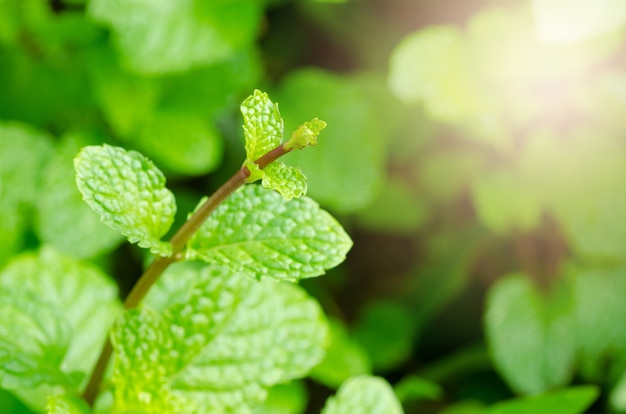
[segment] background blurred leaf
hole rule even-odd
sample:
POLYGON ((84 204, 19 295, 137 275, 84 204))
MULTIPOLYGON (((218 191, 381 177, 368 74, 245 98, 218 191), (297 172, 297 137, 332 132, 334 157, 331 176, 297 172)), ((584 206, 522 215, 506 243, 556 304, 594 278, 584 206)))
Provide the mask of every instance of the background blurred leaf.
POLYGON ((276 385, 269 389, 268 396, 264 402, 253 410, 253 414, 302 414, 306 408, 307 396, 306 390, 302 382, 296 381, 276 385))
POLYGON ((488 414, 522 414, 526 413, 549 414, 579 414, 585 412, 586 408, 598 397, 598 389, 593 386, 579 386, 540 395, 502 402, 491 407, 485 412, 488 414))
POLYGON ((39 198, 36 208, 36 231, 42 242, 55 247, 59 251, 80 258, 94 257, 109 252, 122 241, 121 235, 101 222, 97 214, 84 202, 76 184, 73 162, 74 157, 83 146, 94 143, 94 138, 85 133, 75 133, 64 136, 56 149, 55 154, 51 156, 45 165, 43 172, 43 178, 39 188, 39 198))
POLYGON ((258 1, 238 0, 234 2, 221 1, 208 3, 200 1, 189 0, 173 3, 162 1, 146 3, 133 0, 125 0, 114 2, 96 0, 89 3, 89 14, 95 19, 111 26, 115 35, 116 45, 127 63, 133 70, 144 73, 164 73, 181 71, 227 59, 236 52, 250 47, 258 30, 262 8, 258 1))
POLYGON ((312 379, 334 389, 339 388, 344 381, 351 377, 366 374, 371 374, 371 362, 367 353, 363 347, 351 337, 343 324, 339 321, 334 319, 329 319, 329 343, 323 360, 311 371, 310 375, 312 379))
POLYGON ((13 259, 0 275, 4 319, 12 322, 3 325, 2 339, 4 352, 8 351, 4 374, 22 365, 30 371, 16 371, 12 373, 15 379, 8 382, 3 381, 3 387, 15 390, 23 401, 35 407, 44 408, 46 395, 32 388, 38 384, 65 385, 77 390, 80 383, 92 369, 106 334, 119 308, 117 289, 109 278, 96 267, 59 254, 51 249, 44 249, 37 253, 26 253, 13 259), (58 375, 70 375, 67 380, 59 380, 58 375), (45 374, 55 374, 46 378, 45 374))
POLYGON ((576 354, 575 333, 573 316, 575 307, 568 287, 555 286, 550 294, 537 291, 528 277, 522 274, 505 276, 492 287, 487 300, 485 319, 486 335, 496 367, 514 390, 524 394, 534 394, 567 384, 572 377, 576 354))
POLYGON ((392 390, 388 383, 378 377, 366 376, 358 376, 347 380, 341 387, 335 396, 329 398, 321 414, 330 414, 353 413, 357 411, 369 414, 401 414, 403 411, 392 390))

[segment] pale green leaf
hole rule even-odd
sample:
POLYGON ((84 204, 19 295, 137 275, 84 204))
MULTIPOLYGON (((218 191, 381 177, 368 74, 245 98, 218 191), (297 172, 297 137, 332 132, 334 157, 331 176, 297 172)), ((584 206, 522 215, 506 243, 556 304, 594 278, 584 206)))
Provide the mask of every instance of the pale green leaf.
POLYGON ((529 231, 537 227, 541 221, 543 212, 541 201, 532 189, 526 185, 515 175, 508 172, 498 171, 486 171, 474 180, 471 187, 471 193, 475 209, 479 219, 489 229, 500 234, 505 234, 513 230, 524 231, 529 231))
POLYGON ((16 257, 0 274, 0 300, 2 304, 2 320, 8 321, 1 326, 0 341, 2 345, 3 362, 1 370, 2 386, 13 389, 30 405, 43 407, 45 401, 39 401, 40 395, 33 387, 39 385, 63 385, 77 390, 81 378, 85 379, 94 365, 109 328, 119 308, 116 285, 96 267, 61 255, 50 249, 44 249, 38 253, 27 253, 16 257))
POLYGON ((305 194, 307 190, 306 178, 299 168, 286 165, 277 161, 267 166, 263 171, 265 174, 262 180, 263 187, 277 191, 286 200, 290 200, 293 198, 297 198, 305 194))
POLYGON ((133 142, 137 144, 141 151, 165 169, 179 174, 192 175, 202 175, 210 172, 216 168, 221 160, 223 148, 222 138, 213 124, 203 115, 198 115, 187 112, 174 110, 160 110, 154 112, 151 116, 139 129, 138 135, 133 138, 133 142))
POLYGON ((310 372, 310 377, 316 381, 332 388, 337 388, 350 377, 372 373, 371 362, 366 352, 360 344, 350 337, 346 329, 341 322, 330 318, 329 323, 329 331, 330 341, 324 359, 310 372))
POLYGON ((572 376, 576 353, 574 315, 574 307, 571 293, 565 286, 556 286, 550 294, 538 292, 526 275, 510 275, 500 280, 492 287, 487 300, 485 319, 486 333, 494 364, 514 391, 524 394, 534 394, 568 384, 572 376))
POLYGON ((115 55, 109 47, 92 55, 89 64, 89 73, 95 99, 112 129, 121 139, 128 139, 135 135, 140 125, 149 120, 156 108, 161 94, 161 84, 155 78, 129 73, 120 68, 115 55))
POLYGON ((61 368, 64 355, 69 346, 70 336, 69 327, 67 321, 63 319, 59 311, 49 304, 41 301, 31 293, 19 293, 15 292, 10 295, 3 295, 0 299, 0 315, 4 321, 11 321, 0 326, 0 386, 5 389, 16 390, 22 388, 32 388, 45 384, 51 384, 69 387, 77 387, 82 377, 78 372, 64 372, 61 368))
POLYGON ((444 395, 443 390, 440 386, 433 382, 413 375, 409 375, 396 384, 394 388, 394 392, 399 400, 402 402, 416 400, 438 400, 444 395))
POLYGON ((317 145, 317 137, 319 134, 327 125, 324 121, 319 120, 318 118, 314 118, 313 120, 305 122, 295 130, 289 140, 285 143, 284 147, 288 150, 295 149, 302 149, 309 146, 317 145))
POLYGON ((290 381, 290 382, 273 386, 269 391, 266 400, 260 405, 256 406, 252 412, 255 414, 302 414, 305 412, 307 403, 307 392, 304 383, 300 381, 290 381))
POLYGON ((121 235, 101 222, 97 214, 84 203, 76 184, 75 173, 72 161, 78 150, 92 140, 81 134, 72 134, 64 137, 56 152, 49 160, 45 166, 36 209, 36 231, 41 241, 54 247, 59 251, 70 254, 76 257, 93 257, 110 251, 119 244, 122 239, 121 235))
POLYGON ((236 275, 224 268, 208 267, 200 263, 188 262, 171 265, 145 301, 163 311, 159 312, 147 306, 128 313, 113 331, 113 341, 117 354, 114 375, 117 413, 144 412, 148 407, 159 412, 200 413, 206 412, 247 413, 266 397, 268 387, 303 376, 322 358, 326 332, 320 307, 295 285, 265 281, 258 282, 236 275))
POLYGON ((16 257, 0 274, 0 288, 5 292, 30 292, 40 300, 61 312, 62 317, 69 325, 72 341, 64 359, 64 365, 67 369, 86 370, 91 369, 97 358, 100 346, 119 307, 117 288, 113 281, 97 267, 60 254, 48 247, 37 253, 25 253, 16 257))
POLYGON ((522 398, 501 402, 494 405, 484 412, 486 414, 581 414, 587 411, 586 410, 598 396, 599 392, 595 386, 579 386, 530 397, 522 398))
POLYGON ((59 395, 54 395, 49 397, 46 407, 47 414, 88 414, 91 412, 85 401, 73 396, 66 394, 59 395))
MULTIPOLYGON (((284 124, 277 105, 272 102, 266 93, 256 90, 242 103, 241 110, 244 120, 243 126, 245 138, 246 158, 244 165, 250 172, 247 182, 252 182, 261 179, 264 187, 277 191, 287 200, 307 194, 306 176, 297 168, 286 165, 276 160, 262 171, 254 161, 282 144, 284 124)), ((283 146, 286 150, 301 149, 316 144, 319 133, 325 127, 326 122, 315 119, 300 126, 283 146)))
POLYGON ((576 325, 575 340, 578 350, 578 370, 584 379, 591 382, 599 381, 607 376, 614 377, 621 375, 621 371, 626 369, 626 327, 621 323, 626 317, 626 302, 623 297, 623 293, 626 288, 626 270, 623 266, 612 269, 588 269, 570 266, 567 272, 567 281, 571 284, 575 301, 575 321, 576 325), (606 370, 609 365, 611 370, 606 370))
POLYGON ((280 86, 275 97, 281 105, 281 111, 285 120, 287 131, 297 130, 300 123, 314 115, 322 119, 328 124, 314 149, 303 151, 292 151, 284 157, 286 163, 300 167, 307 176, 308 194, 321 204, 341 213, 350 213, 365 209, 375 196, 380 188, 384 174, 384 165, 386 158, 385 141, 389 132, 384 130, 384 121, 374 101, 376 97, 369 94, 359 78, 342 76, 319 70, 307 69, 291 73, 280 86))
POLYGON ((355 413, 368 414, 402 414, 403 412, 401 405, 396 398, 390 385, 383 378, 368 376, 354 377, 345 382, 334 397, 330 397, 321 413, 324 414, 351 414, 355 413))
POLYGON ((0 180, 0 199, 3 204, 18 205, 33 202, 36 196, 41 172, 41 167, 53 150, 50 136, 45 133, 27 125, 18 123, 0 122, 0 180))
POLYGON ((243 101, 240 107, 244 122, 243 126, 245 139, 246 159, 245 165, 248 165, 282 143, 284 124, 278 109, 278 105, 273 103, 267 94, 256 89, 254 93, 243 101))
POLYGON ((373 368, 378 371, 388 370, 398 367, 411 355, 416 329, 416 321, 414 313, 402 303, 394 301, 380 299, 368 303, 366 307, 360 312, 353 328, 353 337, 367 352, 371 360, 373 368))
POLYGON ((259 1, 245 0, 210 2, 200 2, 189 0, 173 2, 158 0, 148 2, 137 0, 95 0, 89 2, 88 12, 91 17, 110 26, 113 31, 116 46, 128 65, 134 70, 145 73, 158 73, 179 72, 227 59, 240 50, 245 50, 253 45, 260 23, 262 5, 259 1))
POLYGON ((287 201, 274 192, 264 190, 261 186, 247 185, 228 198, 205 222, 188 244, 187 257, 191 259, 198 258, 212 264, 228 266, 234 273, 256 278, 268 277, 279 280, 296 280, 322 275, 325 270, 336 266, 344 260, 352 242, 339 223, 329 214, 323 210, 311 199, 304 197, 287 201))
POLYGON ((397 46, 390 60, 389 84, 392 91, 398 98, 407 103, 422 103, 428 113, 434 120, 448 122, 458 122, 477 115, 485 108, 484 93, 479 89, 477 79, 472 76, 472 69, 467 52, 467 48, 460 30, 452 26, 432 26, 409 35, 397 46))
POLYGON ((127 151, 122 148, 106 145, 100 146, 90 146, 83 148, 74 161, 77 185, 85 200, 93 210, 97 212, 104 223, 119 231, 128 238, 131 243, 137 243, 142 247, 150 248, 153 253, 163 255, 171 254, 171 244, 159 240, 168 231, 173 222, 176 210, 176 206, 173 194, 165 186, 165 177, 157 167, 147 158, 135 151, 127 151))
POLYGON ((393 232, 397 234, 407 234, 411 235, 416 233, 429 217, 430 210, 423 196, 416 190, 409 187, 405 182, 393 177, 389 177, 386 183, 368 208, 359 213, 356 218, 361 226, 369 230, 388 232, 393 232))

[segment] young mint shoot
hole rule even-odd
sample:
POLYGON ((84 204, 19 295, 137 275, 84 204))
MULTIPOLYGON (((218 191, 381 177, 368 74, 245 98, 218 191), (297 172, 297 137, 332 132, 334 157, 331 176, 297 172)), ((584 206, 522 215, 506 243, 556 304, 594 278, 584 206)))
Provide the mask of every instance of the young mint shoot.
POLYGON ((173 195, 165 186, 165 177, 152 162, 139 153, 105 145, 85 147, 75 159, 77 183, 85 201, 100 215, 101 220, 141 247, 149 248, 157 257, 141 277, 124 302, 127 311, 113 329, 111 341, 104 348, 82 397, 91 406, 100 390, 100 384, 111 354, 116 352, 113 380, 116 411, 125 412, 159 409, 169 412, 179 412, 180 407, 210 407, 219 412, 243 412, 265 398, 268 387, 305 375, 322 359, 327 328, 318 305, 297 286, 272 283, 269 279, 293 281, 319 275, 342 262, 353 242, 335 219, 306 196, 306 178, 299 169, 275 161, 285 153, 317 144, 317 135, 327 125, 316 118, 303 124, 283 143, 283 122, 277 107, 266 94, 257 90, 242 103, 246 156, 243 166, 211 196, 204 199, 169 241, 160 240, 172 224, 176 206, 173 195), (167 268, 171 275, 157 285, 186 282, 184 289, 158 288, 139 309, 134 310, 167 268), (183 259, 198 259, 209 264, 196 263, 192 266, 168 266, 183 259), (280 195, 257 186, 239 187, 257 180, 280 195), (284 341, 294 339, 286 349, 284 341))

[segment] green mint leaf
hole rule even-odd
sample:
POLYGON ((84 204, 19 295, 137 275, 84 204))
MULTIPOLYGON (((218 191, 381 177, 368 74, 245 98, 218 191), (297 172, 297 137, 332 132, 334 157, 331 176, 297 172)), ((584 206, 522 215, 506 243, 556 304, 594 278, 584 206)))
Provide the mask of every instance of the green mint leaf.
POLYGON ((254 407, 252 414, 300 414, 305 412, 307 404, 307 392, 304 384, 300 381, 291 381, 287 383, 278 384, 269 389, 267 397, 263 403, 254 407))
MULTIPOLYGON (((283 137, 283 120, 278 110, 278 105, 273 103, 267 94, 256 89, 253 94, 244 101, 241 106, 244 122, 243 126, 245 139, 246 159, 243 165, 248 168, 250 175, 246 181, 253 182, 261 179, 264 187, 278 192, 287 200, 305 195, 307 190, 306 177, 298 168, 288 166, 277 160, 262 170, 256 165, 255 161, 281 144, 283 137)), ((300 126, 283 146, 286 150, 299 149, 316 144, 319 132, 325 127, 326 123, 315 118, 315 119, 300 126)))
POLYGON ((577 386, 540 395, 501 402, 494 405, 487 410, 485 414, 524 414, 528 413, 539 414, 583 414, 587 409, 599 395, 599 390, 594 386, 577 386))
POLYGON ((52 139, 45 133, 24 124, 16 123, 0 122, 0 187, 0 246, 0 268, 14 254, 18 252, 24 243, 24 234, 27 227, 29 210, 34 203, 40 185, 42 166, 52 151, 52 139))
POLYGON ((179 407, 184 407, 184 412, 212 412, 235 413, 247 412, 266 397, 268 388, 275 384, 303 376, 322 358, 326 332, 320 307, 298 286, 270 281, 257 282, 234 274, 227 269, 210 267, 198 262, 184 262, 170 266, 148 296, 143 308, 129 312, 115 328, 112 335, 116 356, 113 381, 116 399, 116 409, 120 412, 144 412, 148 407, 158 412, 181 412, 179 407), (289 348, 283 345, 289 340, 289 348), (150 305, 162 311, 153 310, 150 305))
POLYGON ((386 159, 385 139, 387 135, 382 126, 382 119, 373 98, 357 77, 340 76, 319 70, 308 69, 291 73, 282 84, 276 94, 276 99, 281 105, 281 111, 285 120, 285 126, 288 131, 298 131, 298 125, 313 113, 329 124, 323 132, 324 138, 320 140, 314 151, 292 151, 282 158, 287 163, 298 166, 306 173, 309 186, 308 194, 323 205, 328 206, 341 213, 352 213, 366 208, 381 187, 386 159))
POLYGON ((494 364, 514 391, 524 394, 537 394, 553 388, 566 385, 570 381, 576 356, 576 348, 574 333, 573 301, 569 292, 561 286, 555 287, 549 296, 538 292, 526 275, 510 275, 500 280, 492 287, 487 299, 485 319, 486 332, 494 364))
POLYGON ((11 321, 0 326, 0 386, 6 389, 13 390, 36 387, 45 384, 50 384, 68 387, 77 387, 82 377, 78 372, 64 372, 61 368, 64 355, 69 346, 69 327, 58 310, 31 294, 21 293, 13 293, 0 297, 0 315, 4 321, 11 321))
POLYGON ((29 126, 17 123, 0 122, 0 164, 0 200, 5 204, 20 205, 33 202, 36 198, 42 166, 53 150, 51 137, 45 133, 29 126))
POLYGON ((35 229, 41 241, 54 247, 59 251, 81 258, 93 257, 109 252, 119 244, 122 239, 121 235, 101 222, 97 214, 83 201, 80 193, 76 186, 75 172, 72 163, 74 156, 80 149, 92 141, 88 136, 74 133, 63 138, 56 152, 45 165, 41 182, 38 201, 36 205, 36 216, 35 229))
POLYGON ((606 375, 606 363, 610 361, 610 373, 620 374, 626 370, 626 329, 621 323, 626 317, 626 303, 623 299, 622 293, 626 288, 625 269, 623 265, 612 269, 588 269, 571 266, 566 271, 567 280, 571 286, 575 302, 575 342, 578 348, 577 353, 578 370, 580 374, 586 381, 593 382, 597 381, 606 375))
POLYGON ((327 125, 324 121, 319 120, 318 118, 314 118, 313 120, 306 122, 298 127, 293 133, 291 137, 284 145, 285 149, 289 150, 294 149, 302 149, 309 146, 317 145, 317 137, 319 134, 327 125))
POLYGON ((447 122, 457 122, 477 114, 480 109, 484 96, 471 75, 472 69, 463 35, 458 28, 451 26, 435 26, 421 30, 406 37, 397 47, 390 60, 389 84, 392 91, 398 98, 407 103, 422 102, 429 115, 435 120, 447 122))
POLYGON ((402 408, 399 402, 396 398, 390 385, 383 378, 368 376, 358 376, 350 379, 344 383, 338 391, 336 396, 329 398, 321 414, 350 414, 354 413, 371 414, 403 414, 402 408))
POLYGON ((138 152, 106 145, 100 146, 90 146, 83 148, 74 161, 77 185, 88 205, 99 214, 102 221, 126 236, 131 243, 138 243, 140 247, 150 248, 152 253, 160 255, 170 255, 172 245, 159 239, 168 231, 173 222, 176 210, 176 206, 173 194, 165 186, 165 178, 161 171, 149 160, 138 152))
POLYGON ((119 308, 116 286, 108 277, 95 267, 61 255, 50 249, 44 249, 37 253, 26 253, 15 258, 0 274, 0 287, 1 317, 5 322, 0 329, 0 381, 2 387, 14 390, 28 403, 42 408, 46 402, 38 400, 41 396, 32 388, 41 385, 63 386, 77 389, 81 380, 93 367, 110 326, 119 308))
POLYGON ((411 354, 412 349, 411 345, 414 341, 415 333, 415 315, 414 311, 401 303, 394 301, 381 299, 376 301, 370 301, 358 316, 358 318, 353 327, 353 337, 367 352, 370 357, 374 369, 380 371, 389 370, 399 367, 411 354))
POLYGON ((237 0, 225 2, 171 2, 164 0, 141 2, 134 0, 120 0, 113 2, 106 0, 89 1, 88 12, 91 17, 112 27, 116 45, 126 64, 136 71, 144 73, 162 73, 179 72, 227 59, 237 52, 251 47, 256 39, 261 18, 262 3, 251 0, 237 0))
POLYGON ((356 218, 361 226, 374 231, 391 232, 410 235, 416 233, 419 229, 428 219, 431 213, 428 203, 424 199, 424 197, 402 180, 393 177, 389 177, 387 183, 380 191, 368 208, 359 213, 356 218))
POLYGON ((332 388, 337 388, 350 377, 371 373, 371 362, 366 352, 360 344, 350 337, 344 325, 337 320, 329 319, 329 333, 330 341, 324 359, 311 371, 310 376, 314 380, 332 388))
POLYGON ((471 193, 475 209, 480 220, 489 229, 497 233, 504 234, 512 230, 528 231, 537 227, 540 223, 543 211, 541 203, 533 190, 523 183, 519 177, 508 172, 500 171, 486 171, 475 179, 471 186, 471 193))
POLYGON ((133 138, 133 142, 139 146, 141 151, 165 169, 175 173, 193 176, 206 174, 214 170, 222 159, 223 143, 218 131, 204 114, 195 114, 178 110, 159 110, 152 114, 149 120, 144 123, 139 130, 138 135, 133 138))
POLYGON ((162 93, 162 84, 152 77, 142 76, 124 71, 118 64, 114 51, 109 48, 103 48, 97 53, 90 54, 89 67, 90 80, 93 87, 93 94, 112 129, 123 139, 128 139, 132 137, 143 123, 150 119, 158 104, 162 93))
POLYGON ((262 180, 263 187, 277 191, 286 200, 290 200, 293 198, 298 198, 306 194, 307 188, 306 177, 299 168, 286 165, 277 161, 267 166, 263 171, 265 174, 262 180))
POLYGON ((400 402, 420 400, 440 400, 444 394, 443 389, 437 384, 425 379, 413 375, 409 375, 396 384, 394 388, 394 392, 400 402))
POLYGON ((234 273, 256 278, 268 277, 279 280, 294 280, 318 276, 342 262, 353 243, 338 222, 329 214, 323 210, 311 199, 304 197, 287 201, 274 192, 265 191, 259 186, 248 184, 228 198, 205 222, 188 243, 187 257, 191 259, 199 258, 211 264, 228 266, 234 273))
POLYGON ((273 103, 267 94, 256 89, 254 93, 243 101, 240 107, 244 122, 243 128, 245 140, 246 160, 244 165, 248 166, 256 160, 282 143, 284 126, 283 121, 278 109, 278 105, 273 103))
POLYGON ((58 395, 49 396, 46 406, 46 410, 47 414, 89 414, 91 411, 85 402, 85 401, 79 398, 65 394, 58 395))

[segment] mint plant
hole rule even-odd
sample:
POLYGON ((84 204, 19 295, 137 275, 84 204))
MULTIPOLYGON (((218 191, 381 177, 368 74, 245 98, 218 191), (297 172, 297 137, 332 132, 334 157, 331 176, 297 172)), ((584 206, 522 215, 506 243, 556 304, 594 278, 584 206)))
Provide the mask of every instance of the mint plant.
MULTIPOLYGON (((21 294, 2 298, 0 313, 16 323, 4 325, 0 336, 0 385, 14 392, 34 409, 51 413, 89 413, 101 392, 109 396, 98 401, 97 412, 134 413, 247 413, 266 398, 269 387, 305 376, 324 358, 328 329, 321 307, 292 281, 318 276, 343 261, 353 242, 335 219, 306 196, 306 176, 298 169, 276 161, 290 151, 314 145, 325 123, 317 118, 298 127, 287 141, 283 141, 283 122, 277 107, 266 94, 258 90, 241 104, 247 156, 240 170, 210 197, 203 199, 170 241, 162 240, 174 221, 176 206, 174 195, 166 188, 164 174, 143 154, 107 145, 85 146, 74 159, 77 185, 85 201, 107 225, 152 253, 155 258, 122 305, 116 299, 116 288, 101 271, 47 248, 15 258, 0 275, 1 287, 21 294), (110 378, 103 379, 112 354, 114 358, 110 378), (110 341, 99 351, 110 327, 110 341), (262 185, 243 185, 261 180, 262 185)), ((361 399, 372 405, 368 413, 402 412, 385 380, 364 376, 347 383, 323 412, 328 413, 350 412, 361 399)))

